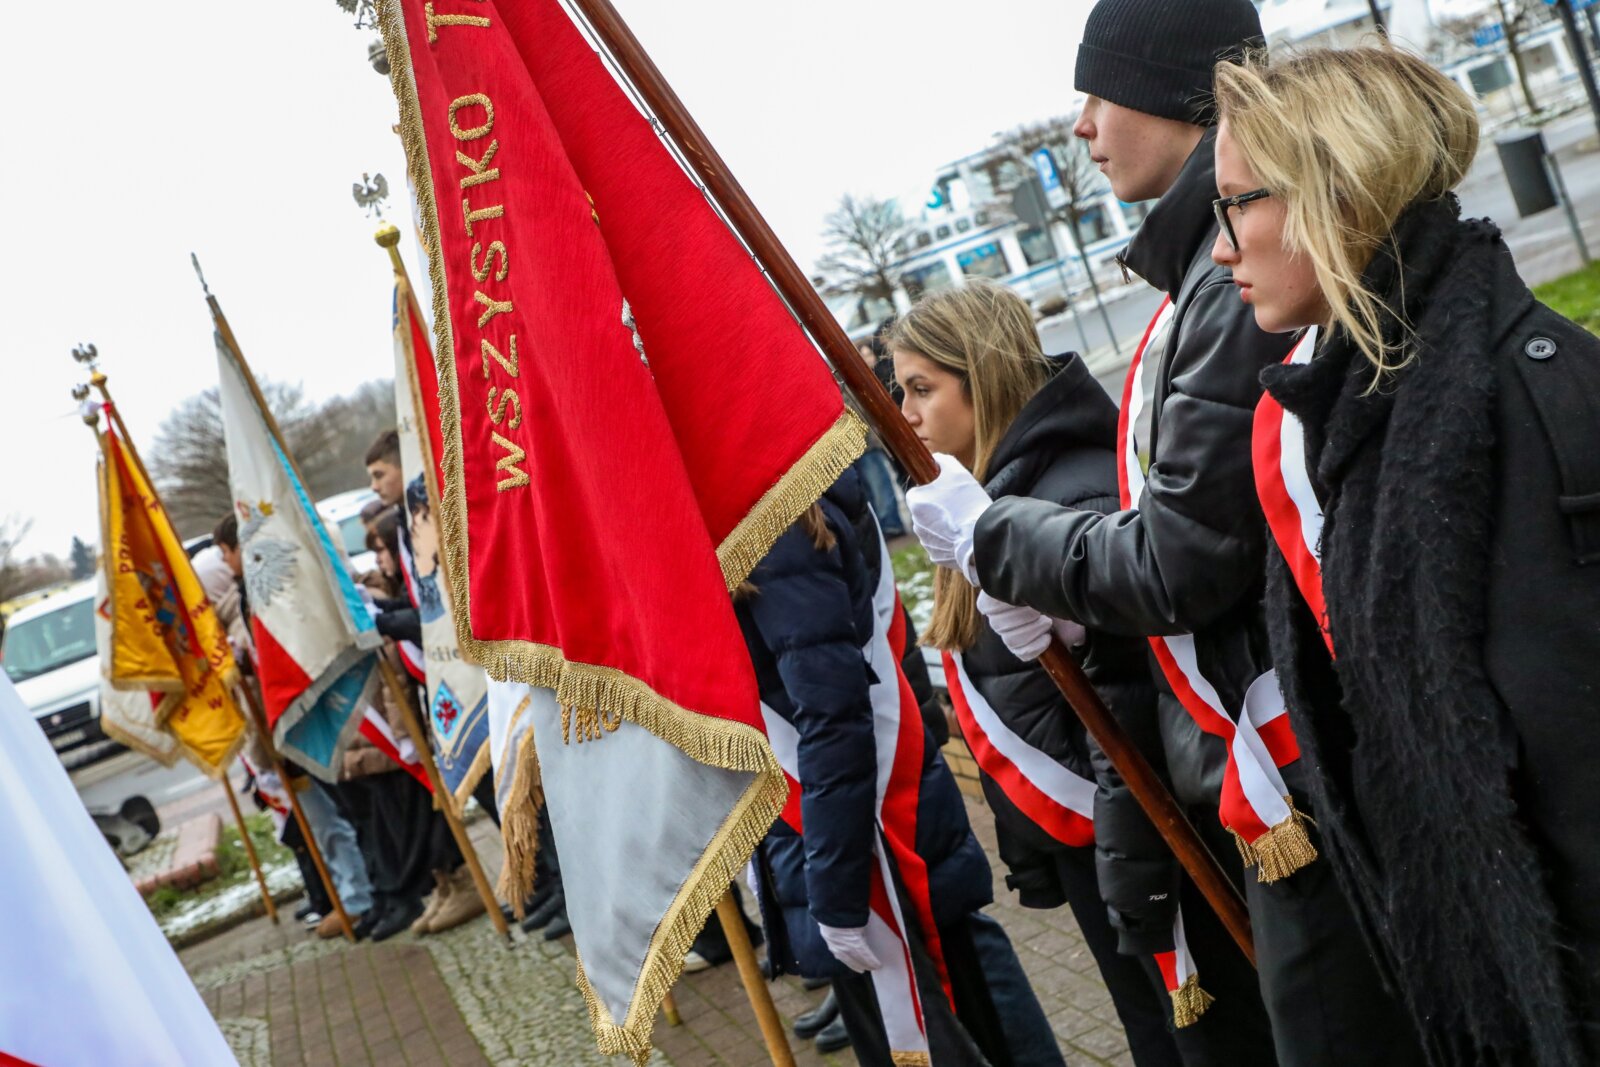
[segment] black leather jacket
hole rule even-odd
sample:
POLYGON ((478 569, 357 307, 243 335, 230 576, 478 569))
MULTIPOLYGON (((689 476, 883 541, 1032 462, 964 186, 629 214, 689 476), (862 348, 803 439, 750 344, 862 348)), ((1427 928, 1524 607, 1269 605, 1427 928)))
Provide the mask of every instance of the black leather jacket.
MULTIPOLYGON (((1284 359, 1294 338, 1263 333, 1232 284, 1230 271, 1213 264, 1214 132, 1206 133, 1174 184, 1153 209, 1124 256, 1124 265, 1170 295, 1176 312, 1162 349, 1146 353, 1149 421, 1139 445, 1149 462, 1146 491, 1138 508, 1104 515, 1022 497, 997 500, 977 524, 975 558, 982 585, 992 596, 1109 633, 1139 636, 1193 633, 1202 669, 1231 709, 1238 708, 1250 683, 1271 665, 1262 617, 1264 561, 1268 535, 1254 487, 1250 438, 1262 367, 1284 359)), ((1124 952, 1165 949, 1177 897, 1168 891, 1174 877, 1171 856, 1153 829, 1143 824, 1144 838, 1110 841, 1112 852, 1138 863, 1102 865, 1102 890, 1122 919, 1124 952), (1135 873, 1143 885, 1119 885, 1117 878, 1135 873)), ((1200 730, 1153 666, 1160 694, 1159 739, 1175 795, 1194 821, 1215 820, 1226 757, 1224 744, 1200 730)), ((1147 724, 1129 723, 1134 736, 1151 734, 1147 724)), ((1284 774, 1294 785, 1293 765, 1284 774)))

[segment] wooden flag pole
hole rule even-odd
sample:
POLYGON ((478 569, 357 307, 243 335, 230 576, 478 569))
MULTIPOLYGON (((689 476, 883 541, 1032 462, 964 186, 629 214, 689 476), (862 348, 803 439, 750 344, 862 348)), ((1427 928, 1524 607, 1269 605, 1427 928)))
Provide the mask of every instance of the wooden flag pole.
MULTIPOLYGON (((129 455, 151 493, 158 508, 166 513, 157 488, 152 479, 109 391, 105 374, 96 368, 90 376, 90 384, 98 390, 104 402, 104 409, 116 429, 124 452, 129 455)), ((259 858, 251 839, 231 783, 227 776, 227 768, 222 768, 222 783, 238 826, 242 842, 260 890, 267 915, 277 924, 279 920, 275 903, 271 896, 259 858)), ((242 689, 246 684, 241 674, 239 684, 242 689)))
POLYGON ((274 770, 288 795, 293 815, 333 908, 345 937, 353 943, 357 940, 350 920, 326 864, 323 854, 301 805, 295 788, 287 772, 285 765, 268 729, 263 708, 248 681, 242 681, 239 688, 245 695, 251 714, 252 722, 262 740, 274 770))
POLYGON ((384 682, 403 710, 406 726, 439 803, 440 809, 467 865, 478 894, 483 902, 496 930, 509 944, 513 943, 506 920, 477 855, 436 764, 429 742, 409 693, 385 656, 379 655, 378 664, 384 682))
POLYGON ((276 926, 280 921, 276 906, 269 888, 254 845, 240 808, 234 789, 225 769, 222 780, 222 785, 240 833, 241 840, 258 884, 267 915, 276 926))
POLYGON ((717 903, 716 912, 748 997, 754 1011, 774 1067, 795 1067, 795 1061, 768 985, 763 977, 745 925, 745 918, 730 888, 717 903))
MULTIPOLYGON (((936 463, 823 302, 609 0, 568 0, 581 14, 627 80, 680 149, 684 159, 726 215, 734 232, 742 239, 860 405, 881 440, 918 484, 932 482, 939 473, 936 463)), ((1227 878, 1146 759, 1107 708, 1059 639, 1054 639, 1039 661, 1123 777, 1136 799, 1253 965, 1255 959, 1248 912, 1236 886, 1227 878)))
MULTIPOLYGON (((387 660, 380 652, 376 657, 381 676, 404 710, 408 729, 440 804, 440 808, 472 874, 475 885, 497 930, 508 942, 512 942, 506 922, 469 839, 454 809, 453 800, 445 789, 429 744, 408 694, 404 691, 387 660)), ((240 372, 267 426, 302 487, 306 483, 297 461, 272 413, 217 301, 201 275, 202 285, 217 328, 236 361, 240 372)), ((194 259, 197 276, 199 272, 198 260, 194 259)), ((319 517, 313 516, 313 521, 321 521, 319 517)))

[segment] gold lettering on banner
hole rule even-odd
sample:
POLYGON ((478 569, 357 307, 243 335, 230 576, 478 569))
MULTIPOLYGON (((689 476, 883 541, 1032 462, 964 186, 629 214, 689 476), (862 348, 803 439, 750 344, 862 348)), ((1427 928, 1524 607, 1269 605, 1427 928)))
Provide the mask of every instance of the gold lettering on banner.
POLYGON ((476 280, 481 283, 487 281, 491 272, 490 259, 498 254, 500 261, 498 269, 494 273, 495 280, 503 283, 509 271, 509 259, 504 244, 499 241, 490 242, 486 256, 481 243, 474 243, 469 253, 469 265, 476 280), (484 256, 481 269, 477 263, 477 259, 480 255, 484 256))
POLYGON ((493 386, 489 386, 486 408, 492 423, 497 426, 505 421, 505 410, 508 403, 512 404, 516 410, 508 425, 512 429, 519 428, 522 420, 521 401, 513 389, 508 388, 500 396, 500 402, 497 409, 494 402, 497 389, 493 386))
POLYGON ((463 196, 462 206, 466 235, 470 239, 475 236, 474 229, 475 225, 482 222, 503 217, 504 213, 504 205, 499 205, 475 210, 471 208, 469 200, 463 196))
POLYGON ((509 359, 505 356, 487 339, 480 340, 480 355, 485 379, 490 378, 490 368, 489 361, 491 357, 501 366, 510 377, 515 378, 519 377, 519 368, 516 344, 516 336, 512 335, 509 341, 508 350, 510 354, 509 359))
MULTIPOLYGON (((498 140, 491 140, 489 147, 481 158, 475 159, 458 150, 455 155, 458 162, 472 172, 460 180, 460 188, 464 189, 499 178, 500 172, 498 168, 490 168, 489 166, 499 147, 498 140)), ((492 109, 489 114, 492 125, 492 109)))
POLYGON ((496 467, 497 473, 502 476, 496 484, 497 491, 504 492, 510 489, 523 487, 529 484, 529 478, 526 472, 516 465, 525 463, 525 453, 522 448, 498 434, 491 432, 492 442, 506 453, 497 460, 496 467))
POLYGON ((623 718, 621 711, 608 713, 597 708, 562 705, 562 739, 564 744, 583 743, 588 740, 600 740, 605 732, 614 732, 620 728, 623 718))
POLYGON ((459 140, 466 141, 476 140, 489 134, 494 125, 494 109, 489 97, 482 93, 472 93, 457 98, 449 104, 448 123, 452 135, 459 140), (470 107, 478 107, 483 109, 485 115, 484 122, 480 125, 464 130, 458 125, 458 112, 470 107))
POLYGON ((489 297, 481 291, 475 291, 474 300, 484 305, 485 309, 477 322, 478 328, 482 329, 496 316, 502 314, 510 314, 513 310, 513 305, 510 300, 498 301, 489 297))
MULTIPOLYGON (((434 3, 430 2, 424 4, 425 19, 427 26, 429 45, 438 42, 438 27, 459 26, 486 27, 490 26, 490 21, 487 17, 453 14, 436 14, 434 3)), ((474 0, 481 3, 483 0, 474 0)))

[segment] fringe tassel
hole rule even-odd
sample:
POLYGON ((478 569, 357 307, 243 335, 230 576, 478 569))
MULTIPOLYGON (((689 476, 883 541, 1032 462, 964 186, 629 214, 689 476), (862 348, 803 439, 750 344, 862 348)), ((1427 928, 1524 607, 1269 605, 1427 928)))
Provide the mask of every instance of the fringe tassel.
POLYGON ((1240 834, 1230 829, 1245 865, 1257 867, 1259 882, 1270 884, 1286 878, 1317 859, 1318 852, 1310 840, 1306 826, 1311 820, 1297 809, 1291 797, 1285 796, 1285 800, 1290 810, 1289 817, 1251 841, 1246 841, 1240 834))
POLYGON ((1173 1006, 1174 1025, 1178 1028, 1184 1028, 1197 1023, 1215 999, 1200 987, 1197 974, 1190 974, 1178 989, 1169 991, 1173 1006))
POLYGON ((712 911, 747 863, 787 800, 787 784, 769 749, 770 771, 761 772, 717 833, 665 916, 645 956, 626 1020, 618 1026, 587 980, 580 953, 577 966, 577 984, 583 996, 600 1052, 609 1055, 627 1054, 641 1067, 649 1057, 655 1018, 662 1001, 681 975, 684 959, 712 911))
POLYGON ((769 551, 775 542, 803 512, 815 502, 865 450, 865 426, 854 412, 846 408, 839 418, 754 506, 718 547, 717 554, 729 590, 736 589, 769 551))
POLYGON ((526 733, 517 743, 516 765, 501 813, 501 835, 503 840, 504 858, 496 887, 497 896, 510 904, 519 921, 524 917, 524 904, 533 889, 535 864, 538 847, 538 820, 542 799, 539 783, 538 757, 531 723, 526 733))

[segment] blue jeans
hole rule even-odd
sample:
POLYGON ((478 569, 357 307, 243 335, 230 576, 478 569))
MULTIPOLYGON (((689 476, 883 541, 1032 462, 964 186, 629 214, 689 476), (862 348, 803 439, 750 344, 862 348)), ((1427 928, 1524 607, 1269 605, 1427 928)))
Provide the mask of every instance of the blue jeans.
POLYGON ((967 928, 978 957, 990 997, 1003 1028, 1013 1067, 1063 1067, 1064 1061, 1057 1039, 1016 953, 1000 923, 983 912, 973 912, 966 919, 967 928))
POLYGON ((311 787, 297 794, 338 895, 347 913, 355 918, 365 914, 373 908, 373 892, 363 856, 359 848, 354 828, 339 812, 332 799, 320 784, 313 782, 311 787))
POLYGON ((896 496, 893 470, 886 455, 877 449, 868 449, 857 463, 857 468, 865 480, 871 505, 878 519, 885 537, 901 536, 906 532, 896 496))

